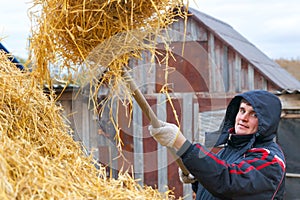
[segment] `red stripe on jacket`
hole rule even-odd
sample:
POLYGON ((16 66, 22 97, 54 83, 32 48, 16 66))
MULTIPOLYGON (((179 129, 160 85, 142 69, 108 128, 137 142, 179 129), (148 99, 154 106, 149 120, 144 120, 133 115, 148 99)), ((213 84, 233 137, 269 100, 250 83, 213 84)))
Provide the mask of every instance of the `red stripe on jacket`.
POLYGON ((237 166, 239 169, 230 170, 230 173, 235 174, 241 174, 246 173, 252 170, 257 169, 255 170, 260 170, 270 165, 277 163, 281 166, 283 171, 285 171, 285 165, 283 161, 279 157, 275 155, 272 161, 266 162, 261 165, 255 167, 251 165, 252 166, 250 166, 244 170, 241 169, 242 166, 247 163, 250 164, 257 161, 262 160, 266 160, 266 158, 270 155, 270 151, 268 149, 262 148, 254 148, 247 151, 256 153, 254 152, 260 153, 262 154, 261 158, 255 158, 251 160, 242 161, 241 163, 237 164, 232 164, 230 165, 225 162, 225 161, 220 159, 216 156, 201 146, 202 145, 197 144, 196 147, 202 152, 206 155, 213 159, 215 162, 226 167, 233 167, 237 166))

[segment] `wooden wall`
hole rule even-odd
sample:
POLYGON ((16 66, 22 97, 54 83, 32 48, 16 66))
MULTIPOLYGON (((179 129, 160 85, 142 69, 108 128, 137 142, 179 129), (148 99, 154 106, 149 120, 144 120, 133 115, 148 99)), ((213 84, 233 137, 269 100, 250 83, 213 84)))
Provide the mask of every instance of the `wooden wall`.
POLYGON ((224 109, 228 100, 237 94, 248 90, 261 89, 272 91, 278 89, 268 78, 261 74, 259 70, 250 63, 242 56, 201 23, 196 22, 193 18, 189 18, 186 29, 183 20, 179 18, 178 22, 172 24, 171 28, 165 32, 165 37, 171 39, 170 48, 173 57, 169 57, 168 68, 168 80, 165 75, 166 63, 162 62, 166 54, 162 40, 158 40, 157 48, 159 52, 156 56, 155 62, 151 61, 151 56, 148 52, 144 52, 142 60, 131 60, 130 65, 134 72, 133 78, 141 84, 141 90, 146 94, 158 93, 162 87, 167 83, 170 92, 192 92, 201 97, 206 96, 205 100, 198 98, 199 107, 200 111, 207 111, 217 109, 224 109), (149 88, 149 83, 153 84, 149 88), (212 95, 212 99, 207 98, 212 95), (148 85, 146 89, 144 85, 148 85))

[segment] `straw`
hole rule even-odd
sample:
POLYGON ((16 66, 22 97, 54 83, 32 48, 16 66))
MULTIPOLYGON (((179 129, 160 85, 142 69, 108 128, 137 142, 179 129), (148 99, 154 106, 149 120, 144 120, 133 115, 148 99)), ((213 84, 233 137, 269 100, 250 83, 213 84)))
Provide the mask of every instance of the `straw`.
POLYGON ((53 96, 45 94, 40 84, 30 72, 25 71, 21 71, 7 59, 7 55, 0 50, 0 199, 18 199, 22 200, 35 199, 138 199, 174 199, 173 193, 169 190, 164 194, 159 193, 157 190, 146 186, 140 186, 133 177, 126 172, 120 172, 118 179, 114 179, 108 178, 105 167, 96 163, 91 156, 87 157, 85 153, 84 148, 80 143, 74 141, 72 137, 72 131, 66 120, 62 114, 63 108, 57 104, 53 96))

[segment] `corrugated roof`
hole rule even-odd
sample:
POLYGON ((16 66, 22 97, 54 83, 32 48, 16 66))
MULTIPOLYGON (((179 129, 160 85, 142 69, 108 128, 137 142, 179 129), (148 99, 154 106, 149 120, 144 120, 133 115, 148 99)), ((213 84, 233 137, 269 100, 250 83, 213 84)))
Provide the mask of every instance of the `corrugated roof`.
POLYGON ((243 57, 264 75, 269 79, 275 84, 283 90, 300 90, 300 82, 283 68, 267 56, 255 46, 235 30, 229 25, 221 21, 199 11, 189 7, 189 12, 193 15, 194 19, 204 24, 211 31, 223 41, 234 49, 243 57))
POLYGON ((273 93, 279 95, 288 94, 300 94, 300 90, 299 89, 297 90, 286 90, 278 91, 275 93, 273 93))

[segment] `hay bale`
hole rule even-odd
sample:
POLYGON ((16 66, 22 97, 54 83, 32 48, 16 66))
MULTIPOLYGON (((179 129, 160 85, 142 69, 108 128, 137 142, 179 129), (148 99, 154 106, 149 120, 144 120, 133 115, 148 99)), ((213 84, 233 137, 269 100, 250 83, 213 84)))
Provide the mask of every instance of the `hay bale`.
POLYGON ((18 70, 16 66, 9 61, 6 54, 0 50, 0 199, 85 199, 173 199, 172 195, 168 191, 165 195, 150 187, 142 187, 127 173, 120 174, 117 180, 108 178, 104 167, 99 165, 99 169, 96 169, 94 160, 90 157, 86 157, 79 143, 74 142, 71 135, 72 131, 65 121, 61 114, 62 108, 56 105, 55 101, 51 95, 45 95, 41 86, 29 72, 18 70))

